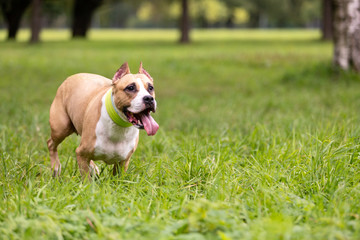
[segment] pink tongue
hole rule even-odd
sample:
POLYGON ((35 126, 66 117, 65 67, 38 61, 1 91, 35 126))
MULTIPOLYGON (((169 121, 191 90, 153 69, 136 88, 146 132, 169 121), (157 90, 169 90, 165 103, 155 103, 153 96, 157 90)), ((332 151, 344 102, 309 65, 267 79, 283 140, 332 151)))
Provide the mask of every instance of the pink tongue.
POLYGON ((141 120, 144 126, 145 131, 146 131, 149 136, 155 135, 159 127, 159 126, 155 120, 149 115, 151 114, 142 114, 141 116, 141 120))

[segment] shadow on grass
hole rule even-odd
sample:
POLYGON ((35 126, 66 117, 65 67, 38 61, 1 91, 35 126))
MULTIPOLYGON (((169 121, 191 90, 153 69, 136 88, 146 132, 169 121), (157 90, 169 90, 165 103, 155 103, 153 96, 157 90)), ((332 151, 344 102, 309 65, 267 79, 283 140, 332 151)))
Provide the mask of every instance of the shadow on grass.
POLYGON ((297 68, 289 69, 283 76, 280 80, 282 84, 290 86, 299 87, 322 87, 328 84, 335 83, 344 83, 348 85, 352 83, 360 83, 360 74, 352 70, 344 71, 336 67, 332 64, 328 62, 322 63, 312 64, 314 65, 308 65, 303 68, 297 68))

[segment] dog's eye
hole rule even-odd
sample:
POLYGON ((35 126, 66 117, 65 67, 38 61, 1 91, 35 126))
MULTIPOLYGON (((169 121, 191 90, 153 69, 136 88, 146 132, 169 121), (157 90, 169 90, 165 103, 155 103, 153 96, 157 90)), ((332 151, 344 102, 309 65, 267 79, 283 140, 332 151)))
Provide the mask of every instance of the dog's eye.
POLYGON ((151 92, 155 89, 154 88, 152 84, 148 83, 148 91, 151 92))
POLYGON ((134 91, 136 91, 136 88, 134 84, 130 84, 132 85, 128 85, 125 89, 125 90, 133 92, 134 91))

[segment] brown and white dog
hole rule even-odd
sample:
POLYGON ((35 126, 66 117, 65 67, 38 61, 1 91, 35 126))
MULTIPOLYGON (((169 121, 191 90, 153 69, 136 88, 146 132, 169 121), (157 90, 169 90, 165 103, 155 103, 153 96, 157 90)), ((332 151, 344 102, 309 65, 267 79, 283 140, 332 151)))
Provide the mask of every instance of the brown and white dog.
POLYGON ((150 111, 155 113, 156 107, 155 95, 152 78, 140 64, 139 73, 131 74, 128 64, 124 63, 119 69, 111 80, 99 75, 83 73, 73 75, 66 79, 58 89, 50 110, 50 116, 49 120, 51 131, 51 136, 47 143, 50 154, 51 166, 54 177, 60 175, 61 167, 57 151, 57 147, 66 137, 75 132, 81 136, 81 141, 76 151, 78 165, 82 176, 86 178, 95 173, 99 174, 99 171, 93 160, 102 160, 106 163, 114 165, 113 172, 114 176, 122 167, 126 172, 130 159, 137 146, 139 137, 139 129, 145 129, 148 135, 154 135, 160 127, 150 115, 150 111))

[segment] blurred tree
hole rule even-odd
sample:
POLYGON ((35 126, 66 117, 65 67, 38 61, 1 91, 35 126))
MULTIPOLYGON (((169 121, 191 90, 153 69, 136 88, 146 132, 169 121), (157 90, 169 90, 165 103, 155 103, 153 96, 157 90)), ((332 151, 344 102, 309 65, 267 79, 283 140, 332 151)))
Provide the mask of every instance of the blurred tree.
POLYGON ((32 3, 31 23, 31 35, 30 42, 32 43, 36 43, 40 41, 41 22, 41 9, 42 1, 40 0, 33 0, 32 3))
POLYGON ((156 1, 145 1, 141 3, 138 7, 136 16, 138 21, 138 25, 142 27, 175 27, 178 25, 180 16, 181 14, 181 10, 180 1, 174 1, 168 0, 166 1, 160 0, 156 1))
POLYGON ((190 30, 190 26, 189 7, 189 1, 187 0, 181 0, 181 9, 180 26, 180 30, 181 34, 180 39, 180 43, 188 43, 190 42, 190 38, 189 34, 190 30))
MULTIPOLYGON (((144 1, 138 9, 137 14, 138 19, 144 22, 147 22, 150 26, 154 25, 162 27, 171 27, 175 26, 173 19, 178 21, 181 17, 182 12, 182 8, 181 1, 174 1, 170 0, 164 1, 159 0, 157 1, 144 1)), ((228 14, 228 9, 224 2, 220 0, 188 0, 188 8, 189 19, 193 22, 195 26, 204 27, 223 26, 227 18, 228 14)))
POLYGON ((198 22, 200 27, 205 28, 213 26, 221 22, 225 22, 227 20, 228 16, 228 11, 229 13, 227 6, 223 1, 217 0, 197 0, 191 2, 191 17, 198 22))
POLYGON ((238 25, 247 23, 249 19, 249 15, 247 11, 243 8, 240 8, 238 7, 233 10, 233 22, 238 25))
POLYGON ((344 70, 349 70, 347 69, 353 68, 355 71, 360 72, 360 0, 332 0, 334 8, 334 17, 333 21, 334 27, 334 64, 344 70))
POLYGON ((321 16, 322 18, 321 9, 321 1, 319 0, 314 1, 312 0, 303 0, 300 11, 300 18, 298 18, 299 23, 295 23, 295 26, 306 27, 310 27, 317 28, 321 26, 321 16))
POLYGON ((262 27, 262 26, 264 22, 267 18, 267 14, 266 13, 270 8, 271 7, 266 0, 255 0, 251 1, 243 0, 239 0, 239 3, 248 11, 250 16, 248 26, 251 28, 255 28, 262 27))
POLYGON ((55 28, 61 27, 62 28, 71 26, 71 9, 72 11, 74 1, 72 0, 42 0, 42 24, 44 27, 55 28))
POLYGON ((7 38, 8 40, 12 40, 16 39, 16 37, 18 30, 19 29, 22 17, 23 16, 26 9, 27 9, 31 2, 31 0, 0 0, 1 2, 1 7, 5 21, 7 25, 8 32, 8 36, 7 38))
POLYGON ((93 19, 92 27, 119 28, 125 28, 128 24, 131 28, 132 21, 136 15, 136 11, 138 6, 139 5, 134 2, 127 0, 118 1, 112 0, 113 1, 107 0, 95 13, 93 19))
POLYGON ((160 13, 165 10, 167 6, 169 14, 173 14, 177 15, 179 13, 178 22, 180 32, 180 36, 179 43, 190 43, 190 30, 191 26, 190 9, 190 0, 153 0, 154 1, 142 3, 146 5, 140 6, 140 11, 138 11, 138 16, 144 19, 149 19, 150 16, 157 18, 162 15, 163 18, 165 14, 160 13), (179 4, 180 10, 178 13, 176 4, 179 4), (151 13, 152 10, 156 14, 151 13))
POLYGON ((225 4, 227 8, 227 17, 225 22, 225 26, 229 28, 231 28, 235 27, 235 25, 245 24, 245 23, 249 22, 249 17, 250 17, 249 13, 247 9, 245 9, 244 5, 245 4, 245 6, 250 6, 243 2, 245 1, 239 0, 222 0, 225 4))
POLYGON ((92 17, 94 12, 104 1, 105 0, 75 0, 73 11, 72 33, 73 38, 78 38, 76 37, 84 38, 86 37, 88 29, 90 28, 91 22, 92 17))
POLYGON ((237 7, 241 6, 241 1, 237 0, 221 0, 224 2, 228 9, 228 14, 226 22, 226 27, 230 28, 234 27, 235 23, 234 24, 235 18, 235 12, 237 7))
POLYGON ((152 3, 150 2, 144 2, 139 8, 137 12, 137 17, 142 21, 150 21, 153 16, 153 8, 154 8, 152 3))
MULTIPOLYGON (((250 1, 246 0, 232 0, 235 2, 230 4, 237 4, 246 10, 249 14, 249 21, 248 26, 253 28, 262 27, 295 27, 314 26, 318 25, 318 21, 320 14, 320 8, 319 1, 309 0, 254 0, 250 1)), ((232 1, 230 0, 222 0, 225 1, 232 1)))
POLYGON ((324 40, 331 40, 333 37, 333 30, 332 21, 333 15, 332 17, 333 11, 332 1, 330 0, 322 0, 322 24, 321 22, 322 38, 324 40))

